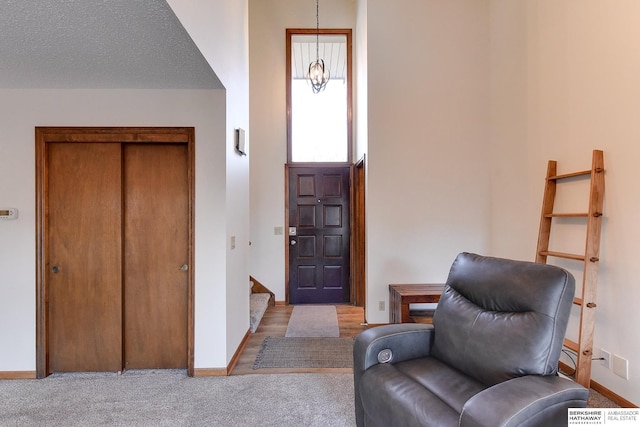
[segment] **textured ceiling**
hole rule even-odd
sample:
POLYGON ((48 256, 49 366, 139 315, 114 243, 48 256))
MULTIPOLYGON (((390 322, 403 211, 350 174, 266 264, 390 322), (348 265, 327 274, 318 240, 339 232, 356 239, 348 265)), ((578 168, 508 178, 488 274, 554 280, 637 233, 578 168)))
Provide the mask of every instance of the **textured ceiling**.
POLYGON ((223 88, 219 80, 165 0, 0 0, 0 88, 133 88, 156 89, 204 89, 223 88))

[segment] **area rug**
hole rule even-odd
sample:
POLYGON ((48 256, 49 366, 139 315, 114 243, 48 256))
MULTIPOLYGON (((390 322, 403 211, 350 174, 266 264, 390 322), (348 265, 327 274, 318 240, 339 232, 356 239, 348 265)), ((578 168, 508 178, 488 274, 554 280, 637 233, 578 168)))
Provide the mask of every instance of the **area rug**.
POLYGON ((285 335, 287 337, 339 337, 339 330, 337 314, 335 306, 329 305, 316 306, 310 305, 299 305, 294 307, 289 321, 285 335))
POLYGON ((274 368, 353 368, 353 338, 321 338, 299 337, 288 338, 284 337, 265 337, 254 363, 253 369, 274 368))

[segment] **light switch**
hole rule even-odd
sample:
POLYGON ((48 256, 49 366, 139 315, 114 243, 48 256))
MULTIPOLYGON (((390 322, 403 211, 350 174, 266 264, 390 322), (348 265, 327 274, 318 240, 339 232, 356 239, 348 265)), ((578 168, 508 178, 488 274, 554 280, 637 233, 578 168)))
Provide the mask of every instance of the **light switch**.
POLYGON ((236 247, 236 236, 231 236, 231 242, 230 247, 231 245, 231 250, 235 249, 236 247))

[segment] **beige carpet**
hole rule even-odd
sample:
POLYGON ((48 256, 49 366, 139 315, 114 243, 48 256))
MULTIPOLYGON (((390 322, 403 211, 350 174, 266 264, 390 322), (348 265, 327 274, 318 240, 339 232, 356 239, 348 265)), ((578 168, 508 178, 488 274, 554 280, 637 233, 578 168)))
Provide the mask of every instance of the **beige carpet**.
POLYGON ((323 305, 319 306, 313 305, 296 305, 293 309, 285 335, 287 337, 340 337, 336 308, 332 305, 323 305))
MULTIPOLYGON (((72 427, 101 426, 148 427, 168 426, 175 427, 183 426, 310 427, 351 427, 355 425, 353 402, 353 376, 349 374, 279 374, 189 378, 184 371, 168 371, 126 372, 122 375, 108 374, 65 374, 40 380, 0 380, 0 426, 57 426, 72 427)), ((605 402, 598 402, 595 407, 611 407, 605 402)))
POLYGON ((266 293, 252 293, 250 296, 250 329, 251 333, 255 333, 265 312, 268 307, 270 296, 270 294, 266 293))
POLYGON ((590 388, 590 392, 588 400, 588 407, 595 408, 619 408, 620 406, 615 403, 601 394, 590 388))
POLYGON ((239 427, 351 427, 355 425, 353 402, 353 376, 349 374, 278 374, 188 378, 185 371, 134 371, 126 371, 123 375, 107 374, 66 374, 53 376, 42 380, 20 380, 0 381, 0 427, 87 427, 100 426, 137 427, 239 427))

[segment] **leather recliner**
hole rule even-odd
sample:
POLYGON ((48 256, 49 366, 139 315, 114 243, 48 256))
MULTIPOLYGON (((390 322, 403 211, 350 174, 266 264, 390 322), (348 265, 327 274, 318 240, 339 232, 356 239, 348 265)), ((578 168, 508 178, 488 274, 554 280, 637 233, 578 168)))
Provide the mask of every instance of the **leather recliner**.
POLYGON ((567 408, 586 407, 589 390, 570 380, 557 375, 557 367, 574 295, 575 283, 573 276, 565 270, 554 266, 461 253, 453 263, 442 295, 434 314, 433 324, 404 324, 386 325, 369 329, 359 334, 354 342, 354 376, 356 420, 358 426, 398 427, 403 426, 545 426, 568 425, 567 408))

